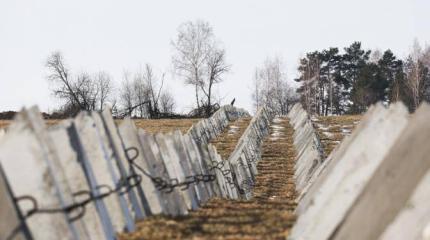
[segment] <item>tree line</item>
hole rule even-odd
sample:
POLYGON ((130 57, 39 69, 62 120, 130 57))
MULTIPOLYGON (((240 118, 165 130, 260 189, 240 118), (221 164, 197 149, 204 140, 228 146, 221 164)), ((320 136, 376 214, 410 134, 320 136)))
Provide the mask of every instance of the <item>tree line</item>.
MULTIPOLYGON (((294 103, 300 101, 310 114, 325 115, 358 114, 366 111, 369 106, 379 101, 387 104, 398 101, 403 101, 412 113, 422 101, 430 101, 430 45, 423 49, 416 40, 407 58, 400 59, 389 49, 383 52, 363 49, 360 42, 355 42, 341 50, 335 46, 319 51, 309 52, 299 60, 298 76, 295 80, 301 86, 294 88, 288 84, 284 61, 279 56, 269 57, 255 71, 252 92, 254 110, 266 104, 277 114, 285 116, 294 103)), ((53 95, 61 100, 61 106, 56 115, 67 117, 76 115, 80 110, 103 110, 106 105, 110 106, 117 117, 129 116, 144 118, 161 118, 178 116, 175 112, 176 103, 172 94, 165 86, 166 73, 157 73, 149 62, 140 70, 133 72, 125 72, 118 87, 110 74, 105 71, 94 73, 83 72, 75 73, 68 67, 63 55, 58 51, 53 53, 47 58, 46 67, 49 73, 47 78, 50 82, 53 95)), ((195 103, 194 109, 187 115, 194 117, 207 117, 219 108, 220 99, 214 93, 214 86, 224 80, 225 74, 231 70, 231 66, 226 60, 226 52, 222 43, 215 35, 213 29, 208 22, 198 20, 185 22, 178 27, 176 37, 171 40, 172 53, 171 64, 174 75, 182 79, 185 85, 192 86, 195 103)))
POLYGON ((360 42, 355 42, 341 51, 335 47, 307 53, 300 61, 298 69, 299 75, 295 81, 299 82, 301 86, 297 89, 302 105, 312 114, 323 115, 358 114, 364 112, 372 104, 381 101, 387 104, 398 101, 403 101, 412 113, 421 102, 430 100, 430 47, 422 48, 416 40, 411 51, 405 59, 398 59, 390 49, 383 52, 377 50, 373 51, 363 49, 360 42))
MULTIPOLYGON (((94 73, 83 72, 75 73, 67 66, 65 58, 61 52, 55 50, 47 59, 45 65, 48 71, 47 79, 50 83, 52 94, 61 101, 61 105, 57 111, 57 115, 68 117, 76 115, 81 110, 91 111, 96 110, 103 110, 108 104, 112 108, 113 114, 118 117, 128 116, 146 118, 158 118, 178 116, 175 112, 175 101, 173 95, 165 87, 165 73, 157 74, 151 64, 145 64, 143 68, 135 72, 124 72, 120 86, 116 86, 110 74, 105 71, 94 73)), ((195 108, 187 116, 196 117, 207 117, 219 108, 219 100, 214 93, 214 86, 223 81, 225 73, 230 71, 231 65, 226 62, 226 53, 221 41, 217 39, 211 26, 205 21, 198 20, 182 23, 177 30, 177 36, 170 42, 173 49, 172 60, 173 73, 183 79, 184 84, 194 86, 195 108)))

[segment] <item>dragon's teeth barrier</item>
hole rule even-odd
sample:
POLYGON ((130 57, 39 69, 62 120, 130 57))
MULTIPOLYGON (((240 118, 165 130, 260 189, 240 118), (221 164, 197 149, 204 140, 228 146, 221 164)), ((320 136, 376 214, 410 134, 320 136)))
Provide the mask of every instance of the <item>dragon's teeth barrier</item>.
POLYGON ((75 119, 66 120, 55 126, 47 128, 44 123, 37 108, 25 109, 19 113, 5 135, 0 137, 0 201, 1 205, 0 220, 0 239, 115 239, 118 232, 135 230, 135 221, 143 219, 148 216, 161 213, 174 216, 188 214, 215 196, 230 199, 247 198, 251 196, 252 184, 243 187, 245 183, 252 183, 254 177, 251 173, 259 156, 258 148, 271 120, 271 116, 266 109, 260 110, 252 120, 245 133, 240 146, 236 147, 237 154, 229 160, 223 160, 212 145, 208 143, 222 132, 229 122, 250 115, 245 111, 228 105, 220 108, 212 117, 199 121, 184 135, 177 131, 166 134, 150 134, 136 127, 128 118, 116 126, 109 111, 88 113, 83 111, 75 119))
MULTIPOLYGON (((298 133, 295 137, 297 151, 304 149, 302 142, 307 144, 307 150, 298 157, 296 169, 316 169, 311 171, 305 171, 308 175, 304 184, 304 188, 299 189, 298 206, 296 210, 298 219, 288 239, 429 239, 426 230, 430 221, 430 202, 428 198, 430 186, 428 179, 430 172, 430 149, 427 145, 430 140, 430 106, 424 103, 411 117, 403 104, 397 103, 385 108, 382 104, 377 104, 371 107, 352 134, 341 142, 339 146, 324 160, 319 163, 317 154, 308 153, 319 149, 319 144, 311 130, 309 129, 310 134, 298 134, 307 130, 300 128, 311 128, 310 121, 305 111, 299 106, 295 106, 289 116, 292 122, 301 123, 294 125, 298 133)), ((297 180, 304 179, 299 176, 297 180)))

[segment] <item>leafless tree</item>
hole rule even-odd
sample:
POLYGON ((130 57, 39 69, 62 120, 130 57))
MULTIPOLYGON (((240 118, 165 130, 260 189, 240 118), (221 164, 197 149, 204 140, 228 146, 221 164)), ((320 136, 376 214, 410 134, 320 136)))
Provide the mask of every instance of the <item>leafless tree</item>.
POLYGON ((60 51, 53 52, 48 58, 45 65, 49 71, 48 80, 53 82, 54 86, 52 90, 54 95, 55 96, 65 101, 65 105, 69 106, 74 111, 81 109, 84 107, 80 101, 77 94, 74 89, 75 85, 70 76, 69 72, 70 72, 64 62, 64 58, 60 51))
POLYGON ((166 92, 163 92, 160 98, 160 111, 163 113, 170 114, 174 113, 175 107, 175 102, 173 96, 168 91, 164 91, 166 92))
POLYGON ((59 52, 53 52, 48 58, 46 62, 46 66, 49 72, 48 80, 54 83, 52 88, 53 94, 64 102, 63 106, 61 107, 64 114, 68 116, 74 115, 81 110, 102 110, 105 102, 111 97, 113 86, 110 76, 106 72, 101 72, 92 77, 88 73, 83 72, 74 77, 71 75, 70 71, 66 66, 63 55, 59 52))
POLYGON ((259 76, 259 69, 257 68, 256 67, 253 80, 254 85, 253 94, 252 92, 253 105, 256 112, 261 106, 261 93, 260 95, 261 89, 261 82, 259 76))
POLYGON ((424 64, 427 61, 426 56, 417 40, 415 40, 412 49, 411 54, 407 58, 405 64, 406 83, 405 84, 408 89, 411 96, 412 101, 413 105, 413 110, 417 109, 417 108, 426 95, 426 91, 428 87, 428 77, 427 72, 428 70, 424 64))
POLYGON ((124 115, 128 115, 131 116, 135 107, 135 100, 136 98, 133 84, 130 79, 130 75, 128 72, 124 72, 123 75, 122 86, 121 84, 119 99, 120 97, 120 102, 123 107, 124 111, 124 115))
POLYGON ((378 49, 373 50, 370 56, 370 62, 374 63, 378 63, 378 61, 382 58, 383 54, 381 50, 377 48, 378 49))
POLYGON ((206 98, 205 107, 206 105, 206 115, 210 115, 212 110, 213 98, 212 100, 213 92, 213 85, 221 82, 222 80, 221 76, 226 73, 230 70, 230 65, 227 64, 225 60, 225 50, 214 46, 207 59, 207 64, 206 62, 207 67, 206 72, 207 70, 207 76, 200 86, 202 91, 206 98))
POLYGON ((144 74, 143 74, 141 70, 134 75, 134 79, 132 85, 133 85, 134 95, 134 102, 137 107, 136 109, 137 113, 137 115, 141 117, 141 118, 145 117, 149 117, 147 114, 147 108, 146 104, 149 99, 148 98, 148 93, 147 86, 145 82, 144 74))
POLYGON ((262 67, 256 69, 256 75, 254 95, 254 106, 260 106, 264 104, 269 106, 272 109, 279 115, 284 115, 288 112, 291 107, 293 102, 297 101, 297 97, 294 91, 287 83, 286 74, 284 70, 284 65, 282 61, 278 56, 273 58, 267 58, 262 67))
POLYGON ((150 64, 146 64, 143 70, 134 74, 133 81, 129 80, 132 78, 130 73, 124 73, 123 83, 121 89, 120 99, 124 108, 124 115, 136 115, 141 117, 154 118, 159 118, 165 113, 172 113, 174 105, 174 99, 170 93, 163 89, 164 85, 165 74, 163 73, 160 78, 155 74, 150 64))
POLYGON ((177 73, 185 79, 185 83, 194 86, 197 109, 203 106, 207 114, 211 113, 213 101, 213 85, 222 81, 221 76, 230 70, 230 66, 226 63, 225 56, 225 50, 215 38, 212 27, 206 22, 198 20, 194 22, 184 22, 178 29, 178 34, 176 39, 172 43, 175 52, 172 58, 172 62, 176 73, 177 73), (200 100, 200 90, 204 94, 205 100, 200 100))
POLYGON ((94 77, 97 88, 98 95, 99 107, 98 108, 103 111, 104 109, 105 104, 108 102, 112 103, 114 100, 112 95, 114 88, 111 76, 106 72, 102 71, 98 73, 94 77))

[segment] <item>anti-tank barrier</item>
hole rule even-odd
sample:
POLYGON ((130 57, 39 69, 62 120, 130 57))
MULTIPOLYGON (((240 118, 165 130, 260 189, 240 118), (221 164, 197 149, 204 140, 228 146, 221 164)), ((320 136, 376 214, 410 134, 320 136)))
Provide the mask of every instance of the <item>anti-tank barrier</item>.
POLYGON ((261 158, 261 154, 260 150, 263 139, 269 132, 269 126, 274 116, 274 114, 265 107, 262 107, 251 120, 248 126, 240 138, 234 150, 231 154, 228 160, 232 170, 235 183, 240 191, 241 197, 245 199, 249 199, 252 198, 252 191, 255 181, 255 176, 258 175, 256 166, 261 158))
POLYGON ((0 239, 115 239, 118 232, 135 230, 135 222, 153 214, 184 215, 200 206, 213 197, 236 199, 240 197, 240 190, 235 182, 229 164, 221 158, 212 145, 205 144, 218 135, 229 121, 248 114, 231 106, 224 106, 209 119, 198 122, 198 126, 189 130, 190 134, 182 134, 178 131, 167 134, 150 134, 138 128, 128 118, 116 126, 109 111, 88 113, 82 112, 74 119, 66 120, 55 126, 47 128, 37 108, 25 110, 18 114, 5 135, 0 140, 0 163, 2 168, 0 186, 2 209, 0 216, 0 239), (203 134, 196 134, 203 142, 196 141, 192 133, 197 127, 203 134))
POLYGON ((369 109, 350 136, 346 137, 340 144, 314 172, 298 201, 296 212, 298 219, 288 237, 290 240, 306 239, 430 239, 430 212, 429 195, 430 163, 429 159, 430 151, 427 144, 430 139, 430 126, 428 122, 430 115, 430 108, 428 104, 423 104, 411 117, 406 107, 401 103, 391 104, 388 108, 379 103, 369 109))

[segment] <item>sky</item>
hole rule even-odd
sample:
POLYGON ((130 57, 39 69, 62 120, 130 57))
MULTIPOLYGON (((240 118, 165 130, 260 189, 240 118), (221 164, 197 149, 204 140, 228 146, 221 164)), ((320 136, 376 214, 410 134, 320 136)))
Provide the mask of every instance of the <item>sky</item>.
POLYGON ((105 71, 111 74, 118 86, 125 71, 136 72, 146 63, 150 63, 159 75, 165 71, 167 88, 172 92, 177 102, 177 112, 188 112, 194 104, 193 89, 184 85, 181 78, 172 74, 171 59, 173 52, 170 42, 176 37, 178 26, 184 22, 199 19, 210 22, 216 36, 226 48, 227 60, 232 66, 231 72, 226 75, 224 82, 218 85, 216 92, 224 104, 236 97, 236 106, 252 110, 251 94, 254 70, 268 57, 278 56, 284 60, 288 79, 292 82, 297 73, 297 60, 307 52, 332 47, 344 48, 354 41, 361 41, 366 49, 391 49, 398 57, 405 57, 416 38, 423 44, 430 42, 430 0, 362 0, 358 1, 342 0, 305 0, 299 1, 279 0, 220 0, 216 1, 198 0, 119 1, 102 0, 98 1, 80 0, 69 1, 53 0, 0 0, 0 111, 18 110, 24 106, 38 105, 42 111, 53 111, 60 103, 52 96, 50 83, 46 80, 47 72, 44 64, 50 53, 58 50, 62 52, 72 73, 105 71))

